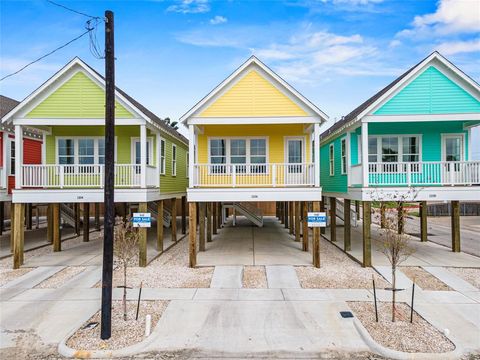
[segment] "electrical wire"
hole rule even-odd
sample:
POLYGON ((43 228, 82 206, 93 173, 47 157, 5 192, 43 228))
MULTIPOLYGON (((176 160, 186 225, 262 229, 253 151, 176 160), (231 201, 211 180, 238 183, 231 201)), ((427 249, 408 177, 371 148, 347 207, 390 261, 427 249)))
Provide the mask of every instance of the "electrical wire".
POLYGON ((63 8, 67 10, 83 16, 91 18, 98 18, 98 19, 100 18, 96 16, 92 16, 87 14, 70 8, 66 6, 55 2, 51 0, 45 0, 48 2, 56 6, 63 8))

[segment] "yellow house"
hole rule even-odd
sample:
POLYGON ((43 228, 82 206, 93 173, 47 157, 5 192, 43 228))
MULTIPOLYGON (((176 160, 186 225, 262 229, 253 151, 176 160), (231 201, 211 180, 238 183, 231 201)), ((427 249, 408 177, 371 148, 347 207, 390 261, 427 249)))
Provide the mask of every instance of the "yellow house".
POLYGON ((188 202, 206 202, 239 203, 265 201, 285 202, 290 201, 321 201, 321 190, 319 180, 320 159, 318 142, 320 125, 329 118, 319 109, 258 59, 252 56, 180 119, 188 127, 190 137, 188 202))

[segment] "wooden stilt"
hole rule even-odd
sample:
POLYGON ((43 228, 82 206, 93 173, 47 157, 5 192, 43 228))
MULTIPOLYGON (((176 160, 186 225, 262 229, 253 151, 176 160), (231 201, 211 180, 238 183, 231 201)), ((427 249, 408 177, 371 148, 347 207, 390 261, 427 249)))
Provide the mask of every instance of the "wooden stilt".
POLYGON ((350 251, 351 249, 351 200, 349 199, 344 199, 344 250, 346 251, 350 251))
POLYGON ((295 240, 296 242, 300 242, 301 238, 301 203, 300 201, 296 201, 295 204, 295 240))
POLYGON ((284 206, 285 210, 284 215, 284 225, 286 229, 289 228, 289 223, 290 209, 289 202, 284 202, 284 206))
POLYGON ((13 268, 18 270, 23 263, 23 241, 24 223, 25 219, 24 214, 25 210, 24 204, 19 203, 15 203, 13 207, 14 215, 14 221, 12 229, 13 237, 13 268))
MULTIPOLYGON (((146 267, 147 265, 147 232, 148 228, 144 227, 140 227, 139 229, 138 227, 139 233, 139 266, 142 267, 146 267)), ((145 202, 141 202, 143 203, 139 203, 138 210, 141 213, 146 213, 148 208, 148 204, 145 202)))
POLYGON ((386 226, 386 206, 384 202, 381 202, 380 205, 380 226, 381 228, 385 228, 386 226))
POLYGON ((172 220, 171 225, 171 235, 172 241, 177 242, 177 221, 176 223, 177 217, 177 202, 176 198, 172 198, 171 201, 172 220))
POLYGON ((362 267, 372 267, 371 254, 371 203, 365 200, 363 203, 363 260, 362 267))
POLYGON ((294 202, 289 202, 289 232, 291 236, 292 234, 293 236, 295 227, 294 212, 294 202))
POLYGON ((459 201, 451 201, 451 217, 452 239, 452 251, 455 252, 459 252, 461 251, 460 236, 460 210, 459 201))
POLYGON ((207 232, 207 242, 212 242, 212 204, 211 202, 207 202, 206 207, 206 216, 207 220, 206 224, 207 232))
POLYGON ((215 202, 213 203, 212 204, 212 217, 213 223, 212 228, 213 234, 217 234, 218 226, 217 220, 218 220, 217 212, 218 206, 216 202, 215 202))
POLYGON ((223 221, 222 206, 221 202, 218 202, 217 205, 218 208, 217 213, 218 218, 217 220, 218 228, 221 228, 223 225, 223 221))
POLYGON ((87 242, 89 241, 90 227, 90 204, 88 203, 84 203, 83 206, 83 242, 87 242))
POLYGON ((196 203, 192 202, 189 205, 189 266, 192 268, 196 267, 197 261, 196 250, 196 232, 197 234, 196 225, 197 214, 196 207, 196 203))
MULTIPOLYGON (((81 232, 80 227, 81 222, 80 213, 80 204, 78 203, 74 203, 73 208, 74 206, 75 229, 75 234, 78 236, 80 236, 81 232)), ((50 204, 49 205, 50 207, 50 204)))
POLYGON ((205 251, 205 226, 206 204, 205 202, 201 202, 200 204, 199 202, 199 217, 198 215, 199 221, 199 251, 205 251))
POLYGON ((398 234, 403 234, 404 232, 404 213, 403 202, 400 202, 397 210, 398 222, 397 231, 398 229, 398 234))
POLYGON ((357 221, 360 220, 360 201, 356 200, 355 203, 355 211, 357 219, 357 221))
POLYGON ((15 216, 14 218, 15 213, 14 209, 14 205, 15 204, 11 203, 10 214, 10 253, 13 253, 14 249, 14 228, 15 216))
POLYGON ((281 224, 284 224, 284 202, 280 202, 279 205, 280 215, 279 219, 281 224))
POLYGON ((26 205, 25 203, 25 219, 26 229, 28 230, 32 230, 32 205, 31 203, 27 203, 26 205))
POLYGON ((52 211, 52 233, 53 251, 56 252, 60 252, 61 250, 61 244, 60 223, 60 204, 58 203, 55 203, 51 204, 52 208, 51 213, 52 211))
POLYGON ((428 240, 427 216, 427 214, 428 209, 426 201, 422 201, 419 206, 420 218, 421 237, 420 237, 422 242, 427 242, 428 240))
POLYGON ((186 196, 182 196, 181 201, 181 230, 183 235, 186 234, 186 196))
POLYGON ((48 204, 47 209, 47 239, 49 243, 53 243, 53 204, 48 204))
POLYGON ((303 227, 302 234, 303 238, 302 239, 302 250, 304 251, 308 251, 309 249, 309 232, 307 218, 308 210, 309 206, 309 202, 303 202, 302 223, 303 227))
MULTIPOLYGON (((322 196, 322 201, 320 203, 320 212, 325 212, 325 197, 322 196)), ((321 234, 325 234, 326 230, 326 228, 321 226, 320 231, 321 234)))
POLYGON ((129 210, 128 203, 124 203, 122 204, 123 209, 122 213, 124 221, 125 221, 130 214, 129 210))
POLYGON ((330 241, 334 242, 337 241, 336 236, 336 199, 335 197, 331 197, 329 198, 330 202, 330 241))
POLYGON ((95 228, 98 232, 101 228, 100 223, 100 203, 94 203, 94 208, 95 224, 95 228))
POLYGON ((163 252, 164 244, 164 216, 163 218, 164 212, 164 202, 163 200, 159 200, 158 202, 157 200, 157 251, 162 252, 163 252))
MULTIPOLYGON (((318 227, 314 227, 312 233, 313 231, 313 243, 312 247, 313 247, 312 251, 313 255, 313 264, 316 268, 320 268, 320 228, 318 227)), ((320 210, 320 204, 318 201, 314 201, 313 204, 313 212, 319 212, 320 210)))

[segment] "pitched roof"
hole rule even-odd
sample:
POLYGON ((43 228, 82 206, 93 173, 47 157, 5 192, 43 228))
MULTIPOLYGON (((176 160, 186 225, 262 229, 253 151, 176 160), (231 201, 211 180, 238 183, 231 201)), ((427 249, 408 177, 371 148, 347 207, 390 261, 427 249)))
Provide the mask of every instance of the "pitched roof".
POLYGON ((2 95, 0 95, 0 118, 1 118, 6 114, 9 112, 19 104, 19 101, 13 99, 2 95))

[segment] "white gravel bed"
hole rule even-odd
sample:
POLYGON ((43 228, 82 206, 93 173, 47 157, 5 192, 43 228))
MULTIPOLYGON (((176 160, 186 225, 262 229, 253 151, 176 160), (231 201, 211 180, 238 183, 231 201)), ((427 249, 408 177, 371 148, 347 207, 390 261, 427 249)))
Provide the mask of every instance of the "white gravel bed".
POLYGON ((375 341, 388 348, 399 351, 411 353, 419 352, 428 353, 441 353, 451 351, 455 349, 454 344, 439 331, 414 311, 413 323, 410 323, 410 307, 404 303, 397 303, 396 308, 396 322, 391 322, 391 303, 387 302, 382 302, 378 303, 379 323, 375 321, 374 305, 373 302, 348 302, 348 304, 353 311, 355 316, 359 319, 375 341))
POLYGON ((267 282, 265 266, 244 266, 243 276, 242 283, 243 288, 268 288, 267 282))
POLYGON ((0 286, 2 286, 13 280, 14 280, 21 276, 26 274, 35 268, 22 268, 14 270, 10 268, 2 268, 4 267, 0 268, 0 286))
POLYGON ((475 287, 480 289, 480 268, 463 268, 449 267, 447 269, 464 280, 468 282, 475 287))
POLYGON ((361 289, 372 289, 372 275, 375 275, 376 288, 385 288, 388 284, 383 277, 382 277, 371 268, 364 268, 359 264, 350 258, 342 251, 328 241, 322 238, 321 241, 320 262, 321 268, 316 268, 312 266, 296 266, 297 275, 303 288, 338 288, 361 289))
MULTIPOLYGON (((182 239, 176 245, 172 247, 149 264, 144 268, 136 266, 128 267, 127 272, 127 280, 128 286, 135 287, 139 287, 141 282, 143 282, 143 287, 148 288, 209 288, 212 278, 214 267, 208 267, 192 268, 188 267, 188 240, 182 239)), ((113 285, 118 286, 123 285, 123 270, 119 267, 115 267, 113 274, 113 285)), ((94 287, 101 287, 101 283, 97 283, 94 287)))
POLYGON ((445 291, 451 291, 452 289, 447 285, 433 275, 426 271, 420 267, 416 267, 412 266, 413 267, 399 267, 398 269, 407 276, 410 280, 414 281, 420 288, 424 290, 445 291))
POLYGON ((58 288, 66 282, 81 272, 85 271, 86 267, 82 266, 74 266, 70 267, 67 267, 56 273, 42 282, 35 286, 35 288, 58 288))
POLYGON ((134 344, 140 342, 145 339, 145 318, 147 314, 151 315, 152 320, 152 331, 168 305, 168 301, 156 301, 141 301, 138 320, 135 320, 137 303, 136 301, 127 301, 127 320, 123 320, 123 309, 121 301, 112 301, 112 335, 109 340, 100 340, 100 320, 101 312, 99 311, 94 315, 75 333, 68 339, 67 344, 71 348, 79 350, 97 350, 120 349, 134 344), (99 324, 93 329, 83 329, 83 327, 91 322, 98 322, 99 324))

